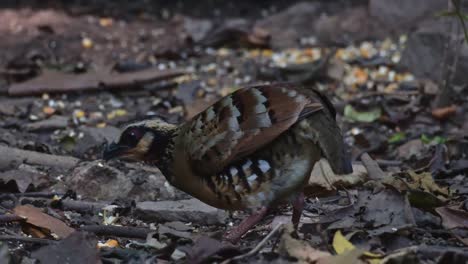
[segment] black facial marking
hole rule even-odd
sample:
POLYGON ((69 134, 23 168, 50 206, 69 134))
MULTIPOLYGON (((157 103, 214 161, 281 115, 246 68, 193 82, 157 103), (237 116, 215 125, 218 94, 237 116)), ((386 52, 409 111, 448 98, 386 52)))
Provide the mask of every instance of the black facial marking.
POLYGON ((250 168, 252 169, 253 173, 257 175, 258 177, 258 181, 260 182, 262 181, 264 177, 264 173, 262 171, 259 167, 259 163, 258 160, 254 160, 253 163, 250 168))
POLYGON ((242 167, 242 164, 241 164, 237 166, 239 178, 240 181, 242 181, 244 187, 249 193, 250 191, 250 187, 249 185, 246 177, 247 177, 242 167))

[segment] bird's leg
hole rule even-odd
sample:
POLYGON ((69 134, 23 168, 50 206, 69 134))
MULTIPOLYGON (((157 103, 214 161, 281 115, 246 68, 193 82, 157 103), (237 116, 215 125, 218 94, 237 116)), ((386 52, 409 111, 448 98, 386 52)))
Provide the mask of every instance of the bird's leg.
POLYGON ((295 229, 297 230, 300 220, 304 206, 304 193, 302 192, 301 191, 293 201, 292 204, 293 208, 292 221, 293 224, 295 229))
POLYGON ((236 227, 227 233, 224 237, 224 239, 234 244, 236 244, 245 233, 249 230, 255 225, 262 220, 265 215, 266 215, 268 211, 268 207, 262 207, 260 210, 251 215, 245 219, 236 227))

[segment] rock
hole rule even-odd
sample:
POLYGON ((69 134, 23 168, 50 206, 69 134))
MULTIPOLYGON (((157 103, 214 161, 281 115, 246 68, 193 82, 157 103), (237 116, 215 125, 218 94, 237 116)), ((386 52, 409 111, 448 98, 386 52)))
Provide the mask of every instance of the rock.
POLYGON ((138 169, 131 169, 126 173, 108 165, 99 160, 93 162, 83 163, 74 170, 69 178, 66 179, 66 184, 80 195, 90 199, 99 200, 106 200, 110 201, 120 198, 129 199, 137 201, 142 201, 160 199, 179 199, 188 197, 188 195, 168 185, 166 180, 159 170, 155 169, 151 169, 141 166, 134 166, 138 169))
POLYGON ((223 224, 227 216, 226 212, 208 205, 196 199, 187 199, 189 200, 169 201, 148 201, 137 203, 136 208, 136 213, 142 218, 147 220, 168 222, 175 221, 190 222, 205 225, 223 224))
POLYGON ((28 131, 33 132, 46 131, 50 131, 59 129, 63 129, 67 128, 68 122, 68 118, 63 116, 55 116, 55 115, 47 119, 27 124, 23 127, 28 131))
POLYGON ((103 150, 101 149, 104 143, 109 143, 113 141, 118 137, 120 133, 120 129, 112 126, 107 126, 103 128, 89 127, 81 127, 80 130, 83 134, 82 138, 78 139, 76 146, 75 144, 74 152, 77 156, 81 157, 85 155, 85 154, 89 155, 94 154, 96 159, 101 152, 103 150))
POLYGON ((271 37, 271 46, 276 49, 292 47, 297 46, 301 37, 305 37, 313 35, 313 27, 315 19, 321 11, 321 4, 316 2, 313 3, 309 2, 299 2, 285 10, 276 14, 263 19, 256 22, 254 27, 262 28, 269 32, 271 37))
POLYGON ((77 167, 67 179, 66 177, 66 183, 75 191, 84 198, 89 198, 95 200, 113 200, 119 198, 127 198, 127 196, 133 187, 131 180, 126 175, 120 171, 105 164, 100 161, 93 161, 95 162, 84 163, 77 167))
POLYGON ((185 199, 190 197, 189 195, 177 189, 170 185, 162 174, 159 170, 155 168, 150 170, 149 168, 145 167, 144 169, 134 170, 130 171, 127 176, 131 181, 133 183, 133 187, 128 194, 128 196, 137 201, 154 200, 158 199, 165 200, 170 200, 185 199))
POLYGON ((447 9, 447 2, 439 0, 396 0, 392 1, 384 0, 370 0, 369 5, 369 11, 372 19, 379 22, 388 29, 396 33, 400 33, 408 31, 410 29, 415 27, 418 23, 427 18, 432 17, 437 13, 447 9))
POLYGON ((382 38, 386 35, 386 31, 379 27, 378 23, 370 19, 369 13, 367 7, 354 7, 356 8, 346 9, 332 16, 323 15, 318 18, 313 25, 316 36, 319 42, 327 44, 344 44, 361 41, 369 39, 375 39, 382 38))
MULTIPOLYGON (((423 23, 416 31, 409 35, 406 47, 402 54, 402 59, 399 65, 404 68, 408 69, 416 76, 422 78, 426 78, 438 81, 445 77, 442 72, 443 71, 444 55, 446 48, 446 44, 449 38, 456 38, 463 39, 462 35, 456 36, 450 33, 450 25, 440 20, 430 20, 423 23)), ((454 84, 464 85, 467 81, 466 74, 468 71, 468 45, 461 45, 459 53, 459 57, 454 78, 454 84)), ((456 50, 453 47, 448 50, 448 58, 454 58, 456 50)), ((457 23, 458 21, 453 21, 457 23)))
POLYGON ((396 151, 398 158, 402 160, 409 160, 410 158, 414 156, 418 157, 421 156, 425 149, 426 148, 423 143, 420 139, 413 139, 398 147, 396 151))
POLYGON ((191 38, 195 43, 197 43, 204 39, 207 35, 212 29, 213 27, 213 23, 211 20, 205 19, 197 19, 189 17, 184 16, 182 19, 183 21, 183 27, 185 31, 191 38))

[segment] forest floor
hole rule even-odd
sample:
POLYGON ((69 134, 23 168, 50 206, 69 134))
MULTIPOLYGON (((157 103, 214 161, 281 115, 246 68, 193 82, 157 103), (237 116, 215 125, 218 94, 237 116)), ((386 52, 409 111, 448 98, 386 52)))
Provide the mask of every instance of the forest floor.
MULTIPOLYGON (((240 1, 243 17, 231 10, 231 0, 221 9, 178 6, 145 8, 145 1, 107 6, 104 0, 84 6, 65 4, 52 9, 27 5, 0 9, 1 32, 0 53, 0 263, 33 263, 34 258, 43 263, 201 263, 205 262, 300 263, 468 263, 468 90, 462 86, 455 86, 458 95, 448 104, 438 104, 442 86, 438 81, 416 76, 411 68, 402 67, 400 62, 407 54, 408 34, 375 33, 351 40, 318 38, 301 33, 301 21, 291 22, 291 10, 280 0, 275 6, 261 2, 254 7, 240 1), (245 217, 245 212, 226 212, 208 206, 169 185, 158 169, 142 164, 119 161, 104 162, 101 158, 103 146, 119 136, 119 128, 131 121, 156 116, 172 123, 181 123, 222 97, 245 85, 285 81, 316 87, 328 95, 337 110, 337 118, 353 160, 354 173, 350 175, 334 175, 324 162, 315 167, 305 191, 307 196, 305 209, 297 234, 290 227, 291 208, 286 205, 280 207, 244 236, 238 246, 222 242, 221 236, 245 217), (295 43, 284 42, 286 32, 268 28, 276 23, 287 26, 289 36, 300 36, 295 43), (191 11, 198 16, 180 15, 191 11)), ((362 1, 352 1, 346 12, 361 12, 362 1)), ((325 9, 332 13, 339 9, 330 3, 325 9)), ((313 8, 303 2, 299 9, 313 8)))

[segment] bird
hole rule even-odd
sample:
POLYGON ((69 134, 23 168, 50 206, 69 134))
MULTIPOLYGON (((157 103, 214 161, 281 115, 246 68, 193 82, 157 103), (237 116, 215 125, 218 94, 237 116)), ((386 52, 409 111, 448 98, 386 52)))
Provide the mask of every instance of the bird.
POLYGON ((336 111, 328 98, 314 87, 307 87, 292 83, 274 83, 244 87, 222 98, 189 120, 179 125, 171 124, 157 118, 133 122, 124 127, 117 141, 108 144, 103 153, 103 159, 108 160, 116 158, 143 162, 158 167, 170 184, 211 206, 229 211, 244 210, 251 214, 238 225, 226 233, 224 239, 233 243, 238 243, 243 235, 264 218, 272 208, 283 202, 290 202, 293 208, 292 223, 297 229, 304 205, 304 187, 308 181, 315 163, 323 158, 327 160, 335 174, 348 174, 352 172, 351 162, 347 154, 341 131, 336 121, 336 111))

